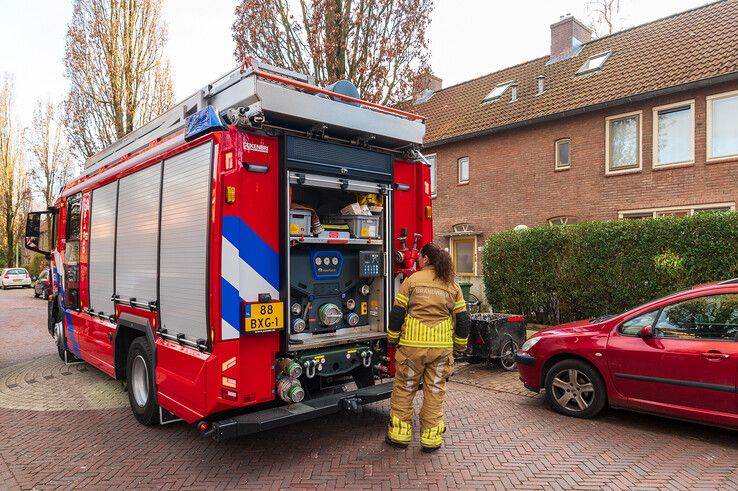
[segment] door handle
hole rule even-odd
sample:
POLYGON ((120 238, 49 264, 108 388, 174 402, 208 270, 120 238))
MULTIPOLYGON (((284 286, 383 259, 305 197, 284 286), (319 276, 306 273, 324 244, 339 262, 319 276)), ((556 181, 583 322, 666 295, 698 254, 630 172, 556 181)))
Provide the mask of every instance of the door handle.
POLYGON ((719 352, 711 351, 712 352, 707 352, 701 353, 701 356, 709 360, 719 360, 731 358, 729 354, 724 354, 719 352))

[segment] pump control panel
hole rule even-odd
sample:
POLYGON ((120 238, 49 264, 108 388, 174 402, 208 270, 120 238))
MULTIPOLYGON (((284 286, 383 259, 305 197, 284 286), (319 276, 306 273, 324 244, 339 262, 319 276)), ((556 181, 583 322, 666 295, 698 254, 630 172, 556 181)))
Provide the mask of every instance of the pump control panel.
POLYGON ((379 277, 384 275, 382 257, 383 255, 381 251, 359 251, 359 276, 364 278, 369 277, 379 277))

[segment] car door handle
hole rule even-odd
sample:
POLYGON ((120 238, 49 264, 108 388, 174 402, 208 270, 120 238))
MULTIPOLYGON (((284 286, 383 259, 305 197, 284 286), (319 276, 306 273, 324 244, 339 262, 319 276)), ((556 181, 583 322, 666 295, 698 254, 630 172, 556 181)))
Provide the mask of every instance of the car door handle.
POLYGON ((701 353, 701 356, 710 360, 719 360, 731 358, 729 354, 725 354, 718 352, 703 352, 705 353, 701 353))

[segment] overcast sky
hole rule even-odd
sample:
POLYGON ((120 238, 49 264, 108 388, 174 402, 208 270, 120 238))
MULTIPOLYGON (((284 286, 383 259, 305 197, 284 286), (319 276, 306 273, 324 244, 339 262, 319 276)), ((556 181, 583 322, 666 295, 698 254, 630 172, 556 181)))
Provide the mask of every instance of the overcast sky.
MULTIPOLYGON (((444 87, 546 54, 550 45, 550 25, 568 12, 581 20, 586 20, 585 8, 586 0, 436 0, 429 37, 432 53, 432 65, 436 74, 442 78, 444 87)), ((29 123, 36 99, 50 96, 56 103, 63 99, 67 84, 63 76, 63 60, 66 29, 71 17, 71 0, 0 0, 0 71, 14 75, 16 84, 16 107, 23 122, 29 123)), ((177 99, 182 99, 235 66, 231 28, 236 0, 164 0, 164 18, 168 25, 169 39, 167 47, 177 99)), ((621 26, 630 27, 707 3, 703 0, 621 0, 621 26)))

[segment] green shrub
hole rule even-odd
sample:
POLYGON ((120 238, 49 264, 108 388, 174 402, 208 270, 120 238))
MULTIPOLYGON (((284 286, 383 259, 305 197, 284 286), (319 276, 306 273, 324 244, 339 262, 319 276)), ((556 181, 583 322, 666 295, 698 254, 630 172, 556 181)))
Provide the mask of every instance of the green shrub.
POLYGON ((537 227, 518 232, 506 231, 490 236, 485 245, 483 255, 484 282, 487 301, 493 310, 525 314, 531 322, 552 324, 624 311, 656 298, 706 282, 738 277, 738 213, 702 213, 691 217, 580 223, 574 225, 537 227))

